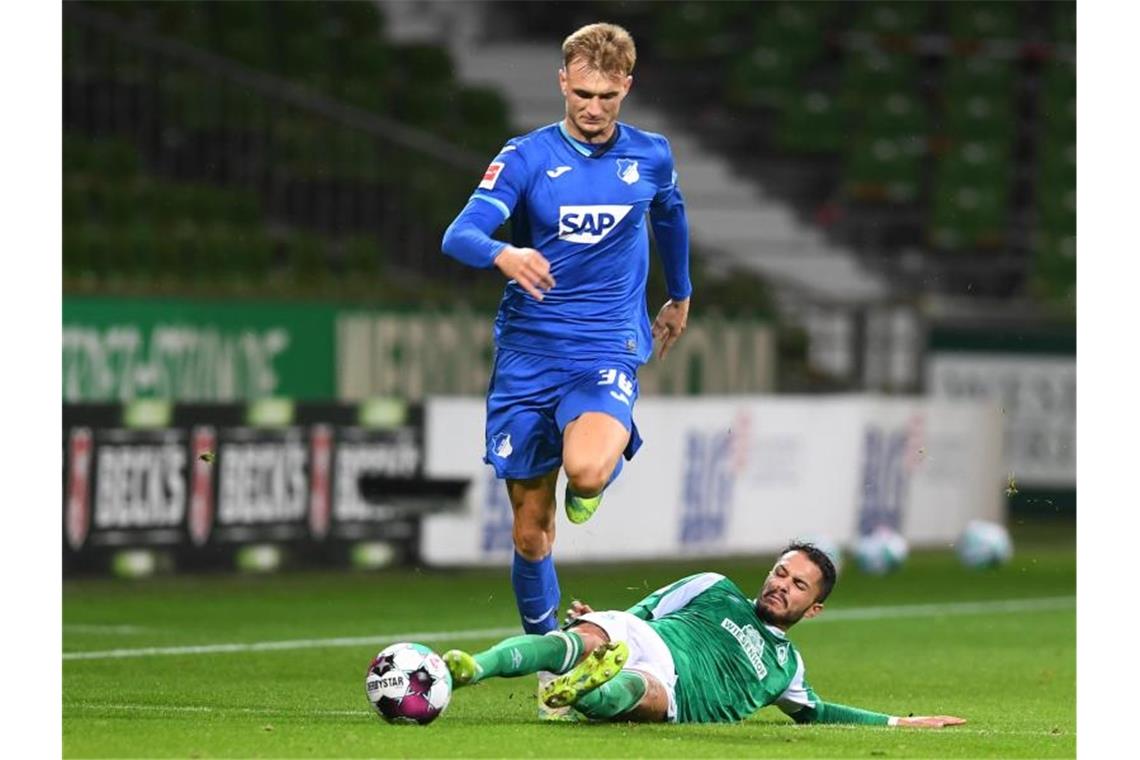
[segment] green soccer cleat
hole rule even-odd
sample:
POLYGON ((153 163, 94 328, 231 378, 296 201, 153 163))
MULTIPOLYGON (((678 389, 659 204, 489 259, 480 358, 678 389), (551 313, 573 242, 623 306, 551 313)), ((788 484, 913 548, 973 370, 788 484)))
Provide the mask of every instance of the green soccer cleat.
POLYGON ((604 643, 598 647, 569 672, 553 680, 543 691, 542 701, 547 707, 558 708, 574 704, 585 694, 608 682, 618 674, 629 657, 628 645, 622 641, 604 643))
POLYGON ((569 484, 567 483, 564 494, 564 504, 567 517, 573 524, 581 524, 587 522, 594 514, 601 504, 604 490, 595 496, 589 497, 579 496, 571 491, 569 484))
POLYGON ((482 669, 471 654, 454 648, 443 655, 443 659, 451 675, 454 689, 475 683, 482 673, 482 669))

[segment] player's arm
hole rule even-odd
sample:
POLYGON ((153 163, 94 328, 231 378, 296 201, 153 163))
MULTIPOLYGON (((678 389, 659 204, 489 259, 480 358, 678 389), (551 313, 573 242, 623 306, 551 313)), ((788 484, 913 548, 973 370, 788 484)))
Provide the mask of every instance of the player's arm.
POLYGON ((710 572, 692 575, 656 590, 626 611, 644 620, 660 618, 682 608, 698 596, 724 579, 722 575, 710 572))
MULTIPOLYGON (((693 599, 719 582, 724 580, 724 576, 716 573, 699 573, 682 579, 657 590, 625 611, 643 620, 649 620, 661 617, 683 607, 693 599)), ((566 616, 566 624, 571 624, 579 617, 594 611, 590 606, 579 600, 573 600, 566 616)))
POLYGON ((898 719, 888 714, 865 710, 836 703, 828 703, 820 701, 813 706, 795 705, 786 705, 782 702, 778 703, 779 707, 797 723, 802 724, 851 724, 874 725, 893 725, 898 719))
POLYGON ((834 703, 819 702, 814 708, 803 707, 788 715, 796 722, 802 724, 853 724, 924 728, 939 728, 964 724, 967 720, 953 716, 919 716, 899 717, 834 703))
POLYGON ((509 144, 491 164, 468 203, 445 231, 441 246, 444 253, 467 265, 480 268, 497 268, 509 279, 514 280, 536 299, 543 300, 542 292, 555 286, 549 263, 538 251, 530 248, 519 248, 492 238, 491 234, 510 217, 525 186, 526 165, 523 157, 509 144))
POLYGON ((801 656, 796 652, 797 670, 790 685, 776 701, 777 706, 798 724, 843 724, 939 728, 966 723, 964 719, 951 716, 900 717, 841 704, 821 701, 804 679, 805 668, 801 656))
POLYGON ((444 253, 469 266, 481 268, 492 268, 496 258, 508 244, 492 238, 491 234, 502 225, 505 220, 500 209, 478 198, 472 197, 444 233, 441 248, 444 253))
POLYGON ((653 324, 653 337, 660 342, 659 356, 663 358, 686 328, 692 287, 689 271, 689 234, 683 197, 677 185, 677 177, 671 152, 667 143, 663 144, 663 157, 662 176, 667 180, 660 184, 650 207, 650 220, 664 272, 669 297, 669 301, 662 307, 653 324))

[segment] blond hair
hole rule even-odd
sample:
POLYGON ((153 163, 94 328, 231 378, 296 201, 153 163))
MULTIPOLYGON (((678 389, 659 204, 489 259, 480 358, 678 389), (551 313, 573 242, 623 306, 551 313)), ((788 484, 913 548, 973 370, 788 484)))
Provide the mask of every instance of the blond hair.
POLYGON ((636 51, 633 39, 627 30, 617 25, 608 23, 595 23, 584 26, 571 34, 563 41, 562 50, 564 67, 568 70, 573 59, 581 59, 587 67, 607 75, 627 76, 632 73, 636 59, 636 51))

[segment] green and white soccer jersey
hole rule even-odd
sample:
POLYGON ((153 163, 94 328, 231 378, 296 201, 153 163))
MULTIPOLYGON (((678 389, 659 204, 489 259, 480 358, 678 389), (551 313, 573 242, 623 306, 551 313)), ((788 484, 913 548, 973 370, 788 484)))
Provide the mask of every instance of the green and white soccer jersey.
POLYGON ((652 594, 628 611, 644 619, 665 642, 673 657, 677 678, 675 690, 678 722, 728 722, 742 720, 764 706, 778 704, 786 713, 795 713, 804 707, 816 707, 818 699, 804 680, 804 667, 801 657, 780 629, 765 624, 758 616, 754 604, 732 581, 717 573, 703 573, 683 579, 652 594))

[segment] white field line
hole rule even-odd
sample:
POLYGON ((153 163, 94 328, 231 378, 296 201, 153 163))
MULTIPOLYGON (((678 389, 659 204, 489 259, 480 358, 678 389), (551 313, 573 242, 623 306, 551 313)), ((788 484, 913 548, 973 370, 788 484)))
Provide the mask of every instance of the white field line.
MULTIPOLYGON (((97 660, 169 655, 192 655, 366 646, 372 646, 399 641, 457 641, 496 638, 519 633, 518 626, 470 630, 401 632, 360 637, 341 637, 181 646, 130 648, 96 651, 63 652, 63 660, 97 660)), ((810 622, 878 620, 914 617, 931 617, 985 614, 1005 614, 1059 610, 1075 606, 1076 598, 1071 596, 970 602, 864 607, 831 611, 810 622)))
POLYGON ((128 635, 139 634, 151 631, 152 629, 140 626, 132 625, 83 624, 63 624, 63 632, 102 634, 128 635))
MULTIPOLYGON (((64 709, 104 710, 130 712, 186 713, 229 715, 254 715, 300 717, 322 717, 326 716, 372 718, 372 711, 367 708, 356 710, 316 710, 312 709, 292 710, 280 708, 224 707, 189 705, 118 704, 107 704, 88 702, 63 703, 64 709)), ((1072 731, 991 729, 956 726, 944 730, 956 734, 966 734, 999 736, 1014 735, 1051 736, 1059 737, 1075 735, 1072 731)), ((831 730, 905 730, 882 727, 843 725, 827 725, 803 726, 771 724, 775 727, 806 731, 831 730)))
POLYGON ((83 652, 63 652, 63 660, 93 660, 141 657, 163 655, 189 655, 272 651, 321 648, 352 647, 385 644, 397 641, 420 641, 492 639, 519 633, 519 626, 455 631, 426 631, 355 637, 342 637, 202 645, 136 648, 83 652))
POLYGON ((210 706, 134 704, 105 704, 89 702, 64 703, 64 709, 73 709, 108 710, 134 712, 171 712, 194 713, 241 714, 276 716, 337 716, 370 717, 371 713, 367 708, 359 710, 292 710, 281 708, 222 707, 210 706))

